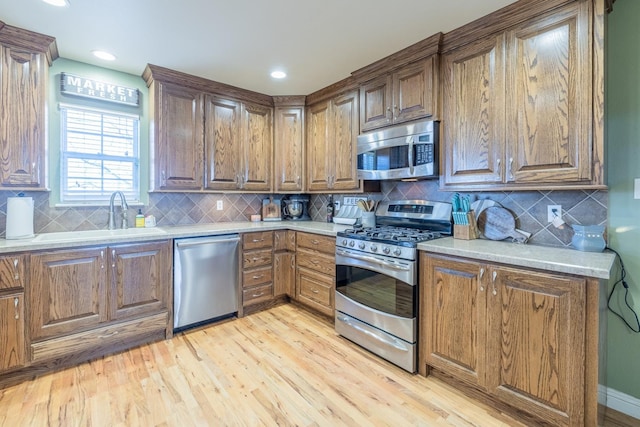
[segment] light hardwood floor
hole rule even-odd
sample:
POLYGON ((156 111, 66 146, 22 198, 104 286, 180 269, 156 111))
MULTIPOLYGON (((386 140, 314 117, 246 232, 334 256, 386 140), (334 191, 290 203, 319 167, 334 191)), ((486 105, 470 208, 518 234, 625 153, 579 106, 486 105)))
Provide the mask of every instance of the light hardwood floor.
POLYGON ((292 304, 285 304, 260 313, 176 335, 173 339, 144 346, 47 375, 0 391, 0 426, 12 426, 341 426, 518 426, 522 424, 490 407, 469 398, 436 379, 409 374, 336 335, 330 322, 292 304))

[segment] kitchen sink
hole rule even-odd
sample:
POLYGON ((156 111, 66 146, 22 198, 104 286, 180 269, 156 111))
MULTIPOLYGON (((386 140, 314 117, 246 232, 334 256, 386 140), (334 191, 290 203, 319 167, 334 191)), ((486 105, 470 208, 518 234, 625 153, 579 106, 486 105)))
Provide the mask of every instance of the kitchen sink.
POLYGON ((103 230, 71 231, 73 232, 62 232, 46 233, 40 234, 33 238, 32 242, 75 241, 79 241, 106 238, 119 237, 152 236, 161 236, 167 234, 164 230, 157 228, 131 228, 127 229, 103 230))

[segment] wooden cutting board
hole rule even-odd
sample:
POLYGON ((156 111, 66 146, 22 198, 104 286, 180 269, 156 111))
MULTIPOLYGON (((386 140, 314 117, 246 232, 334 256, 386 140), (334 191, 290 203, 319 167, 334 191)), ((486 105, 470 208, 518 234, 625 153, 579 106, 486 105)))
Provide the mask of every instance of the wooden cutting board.
POLYGON ((519 242, 525 242, 527 237, 516 231, 515 223, 515 219, 512 213, 503 207, 497 206, 492 206, 483 210, 478 217, 478 228, 485 238, 493 240, 503 240, 510 237, 519 242))

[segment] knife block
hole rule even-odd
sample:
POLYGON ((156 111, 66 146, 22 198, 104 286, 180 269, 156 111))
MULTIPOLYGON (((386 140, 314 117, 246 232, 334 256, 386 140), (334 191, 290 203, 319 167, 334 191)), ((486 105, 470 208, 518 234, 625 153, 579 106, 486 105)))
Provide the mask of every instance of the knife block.
POLYGON ((476 220, 474 211, 473 210, 466 213, 466 224, 462 224, 454 223, 454 230, 453 237, 457 239, 470 240, 477 239, 479 235, 476 220))

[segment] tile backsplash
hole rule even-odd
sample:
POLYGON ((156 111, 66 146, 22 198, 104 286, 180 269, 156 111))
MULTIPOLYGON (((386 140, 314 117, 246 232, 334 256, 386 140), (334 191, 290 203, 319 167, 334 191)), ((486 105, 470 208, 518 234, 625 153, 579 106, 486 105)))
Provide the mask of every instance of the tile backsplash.
MULTIPOLYGON (((608 195, 606 191, 576 190, 572 191, 542 191, 471 193, 475 197, 481 199, 492 199, 513 212, 517 219, 517 228, 532 233, 529 243, 553 246, 569 246, 573 232, 569 224, 597 225, 607 225, 608 195), (565 228, 556 228, 547 222, 547 208, 549 204, 562 205, 565 228)), ((155 215, 158 226, 182 225, 249 220, 251 215, 260 213, 263 199, 270 196, 262 194, 214 194, 192 193, 150 193, 150 205, 142 207, 142 213, 155 215), (217 201, 223 201, 223 210, 216 210, 217 201)), ((50 207, 49 194, 45 192, 25 192, 26 196, 33 197, 35 206, 34 231, 38 233, 85 230, 106 229, 108 218, 108 207, 50 207)), ((360 194, 355 196, 369 197, 379 200, 420 199, 449 202, 452 194, 439 191, 436 179, 416 182, 381 182, 381 193, 360 194)), ((311 195, 309 212, 313 220, 322 221, 326 220, 326 206, 329 195, 311 195)), ((0 191, 0 239, 5 237, 7 197, 17 196, 15 191, 0 191)), ((138 207, 129 207, 129 224, 133 224, 138 207)), ((342 201, 342 197, 350 194, 334 195, 335 200, 342 201)))

